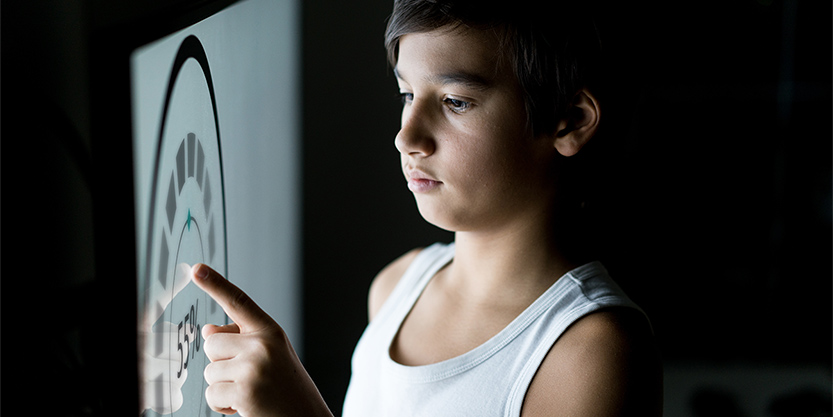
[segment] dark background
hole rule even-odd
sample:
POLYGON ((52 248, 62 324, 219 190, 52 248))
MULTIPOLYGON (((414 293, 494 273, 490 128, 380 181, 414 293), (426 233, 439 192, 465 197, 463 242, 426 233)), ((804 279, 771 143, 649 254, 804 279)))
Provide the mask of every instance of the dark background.
MULTIPOLYGON (((831 2, 810 0, 602 1, 599 6, 610 83, 603 100, 605 197, 595 205, 602 258, 614 276, 651 317, 668 375, 681 368, 717 370, 752 369, 807 369, 825 376, 821 392, 803 403, 819 400, 829 416, 832 329, 831 212, 832 208, 831 2)), ((46 415, 95 415, 98 410, 135 408, 127 357, 136 326, 126 325, 132 305, 116 301, 135 298, 130 283, 104 280, 73 282, 65 272, 102 278, 132 262, 132 237, 111 226, 133 215, 120 209, 133 206, 129 151, 110 138, 130 135, 126 71, 111 71, 96 60, 113 52, 97 30, 121 25, 120 38, 132 36, 131 22, 163 21, 178 26, 161 16, 230 1, 150 0, 143 2, 91 0, 9 0, 2 3, 2 88, 2 363, 3 410, 32 411, 14 396, 24 391, 39 394, 37 408, 46 415), (93 198, 112 188, 101 180, 122 177, 121 195, 93 198), (76 317, 107 317, 105 324, 64 319, 68 310, 76 317), (71 362, 73 350, 88 352, 89 364, 71 362), (30 41, 58 40, 62 43, 35 49, 30 41), (120 92, 101 88, 109 84, 123 87, 120 92), (113 256, 113 248, 124 248, 122 257, 113 256), (41 253, 55 255, 44 264, 41 253)), ((402 178, 393 141, 398 128, 400 107, 394 78, 385 59, 383 32, 392 1, 302 0, 302 21, 304 362, 335 414, 339 413, 349 377, 351 353, 366 323, 366 295, 371 280, 383 266, 409 249, 453 236, 422 221, 402 178)), ((665 391, 673 392, 679 379, 669 378, 665 391)), ((738 388, 758 382, 747 375, 738 388)))
MULTIPOLYGON (((808 367, 830 373, 831 348, 831 2, 803 0, 714 0, 710 1, 601 2, 601 16, 610 82, 603 108, 604 137, 609 148, 608 197, 598 209, 605 262, 615 278, 650 315, 667 369, 681 363, 714 368, 808 367)), ((409 249, 454 237, 423 222, 402 179, 393 142, 400 121, 395 81, 385 59, 383 32, 391 1, 304 0, 303 7, 304 121, 304 357, 309 370, 333 410, 338 414, 348 380, 351 352, 366 323, 366 295, 371 279, 386 264, 409 249)))

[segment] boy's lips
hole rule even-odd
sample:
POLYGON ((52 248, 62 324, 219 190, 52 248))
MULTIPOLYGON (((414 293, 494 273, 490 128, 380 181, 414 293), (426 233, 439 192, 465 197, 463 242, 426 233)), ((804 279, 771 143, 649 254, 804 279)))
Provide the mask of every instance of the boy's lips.
POLYGON ((408 187, 412 192, 419 193, 423 193, 428 192, 438 187, 442 182, 420 170, 416 169, 410 169, 406 168, 406 178, 408 182, 408 187))

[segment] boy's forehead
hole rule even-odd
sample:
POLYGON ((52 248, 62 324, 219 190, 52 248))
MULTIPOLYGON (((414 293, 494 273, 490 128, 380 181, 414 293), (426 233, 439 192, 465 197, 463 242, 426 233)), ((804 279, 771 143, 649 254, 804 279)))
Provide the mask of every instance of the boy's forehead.
POLYGON ((501 52, 497 38, 490 33, 472 29, 460 30, 439 29, 429 32, 406 34, 400 38, 398 60, 394 71, 397 77, 406 81, 418 73, 421 78, 429 78, 428 81, 457 81, 475 84, 489 84, 495 82, 504 72, 499 63, 506 61, 499 59, 501 52))

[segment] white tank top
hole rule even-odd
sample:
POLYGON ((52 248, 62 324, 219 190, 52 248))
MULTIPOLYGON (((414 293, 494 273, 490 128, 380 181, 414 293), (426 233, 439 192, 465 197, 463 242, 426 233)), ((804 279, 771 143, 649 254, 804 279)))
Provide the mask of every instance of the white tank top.
POLYGON ((485 343, 462 355, 437 363, 421 366, 404 366, 391 359, 389 349, 403 321, 432 277, 454 257, 454 243, 432 245, 418 254, 358 342, 352 361, 352 374, 343 409, 343 417, 462 416, 519 416, 526 392, 536 371, 553 344, 569 325, 588 313, 607 307, 620 306, 638 308, 609 277, 605 268, 598 262, 586 264, 565 274, 505 328, 485 343))

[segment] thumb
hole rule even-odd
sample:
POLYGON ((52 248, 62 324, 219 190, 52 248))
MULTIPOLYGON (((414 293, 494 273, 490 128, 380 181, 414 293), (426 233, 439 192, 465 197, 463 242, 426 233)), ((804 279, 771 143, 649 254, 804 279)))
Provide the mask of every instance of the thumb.
POLYGON ((194 283, 198 286, 217 302, 239 329, 240 333, 252 333, 272 326, 274 322, 251 298, 236 286, 224 278, 218 273, 206 265, 197 263, 192 269, 194 283))

